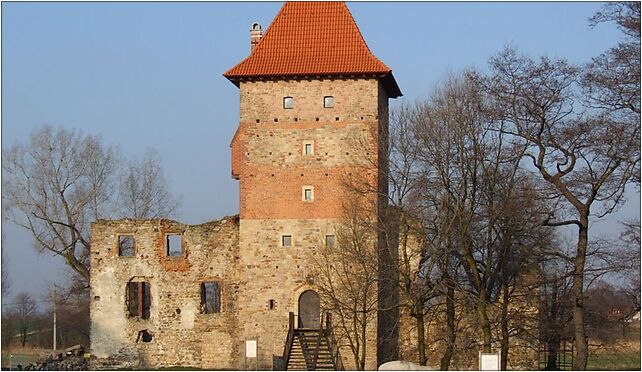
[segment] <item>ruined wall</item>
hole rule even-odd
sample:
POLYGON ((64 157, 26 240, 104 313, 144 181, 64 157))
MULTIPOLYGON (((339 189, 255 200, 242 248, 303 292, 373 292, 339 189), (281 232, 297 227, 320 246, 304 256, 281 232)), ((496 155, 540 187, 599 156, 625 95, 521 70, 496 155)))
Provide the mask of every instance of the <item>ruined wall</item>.
POLYGON ((167 220, 123 220, 113 221, 101 220, 92 224, 91 266, 91 353, 98 358, 94 368, 143 368, 147 366, 165 367, 178 365, 214 369, 235 368, 234 358, 240 347, 236 333, 238 290, 236 266, 238 259, 238 217, 228 217, 221 220, 193 226, 167 220), (126 300, 127 283, 134 278, 142 278, 150 284, 151 302, 149 320, 129 316, 126 300), (218 281, 221 285, 221 312, 206 314, 201 312, 201 283, 205 281, 218 281), (180 257, 168 257, 166 251, 166 237, 168 233, 182 233, 184 252, 180 257), (133 235, 135 240, 135 256, 121 258, 118 253, 118 235, 133 235), (139 331, 146 329, 153 336, 150 342, 137 341, 139 331))

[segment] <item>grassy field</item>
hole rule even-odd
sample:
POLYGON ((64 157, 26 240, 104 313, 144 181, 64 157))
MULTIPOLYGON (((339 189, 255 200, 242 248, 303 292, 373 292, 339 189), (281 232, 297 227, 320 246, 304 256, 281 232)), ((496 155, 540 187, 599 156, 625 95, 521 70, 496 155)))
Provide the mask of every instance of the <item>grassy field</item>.
POLYGON ((640 370, 641 364, 640 354, 638 350, 637 352, 625 352, 619 353, 591 355, 588 360, 587 366, 587 370, 640 370))

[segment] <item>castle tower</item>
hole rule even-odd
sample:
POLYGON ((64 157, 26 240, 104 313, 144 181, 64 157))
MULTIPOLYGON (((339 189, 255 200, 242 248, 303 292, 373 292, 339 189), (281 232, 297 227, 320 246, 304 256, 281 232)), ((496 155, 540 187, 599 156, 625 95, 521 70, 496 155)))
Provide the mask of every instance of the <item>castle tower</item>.
MULTIPOLYGON (((282 354, 288 328, 288 312, 297 314, 299 327, 318 327, 319 304, 312 275, 312 256, 320 245, 333 243, 336 223, 342 218, 346 175, 355 176, 373 186, 371 218, 380 220, 385 210, 387 190, 386 137, 388 122, 388 99, 402 96, 391 70, 371 53, 346 5, 339 2, 287 2, 263 35, 257 22, 251 28, 251 55, 223 75, 240 89, 240 122, 232 143, 232 176, 240 182, 239 272, 237 313, 239 340, 257 340, 257 364, 247 365, 243 346, 239 345, 240 367, 272 369, 274 356, 282 354)), ((376 368, 376 354, 373 346, 368 367, 376 368)))

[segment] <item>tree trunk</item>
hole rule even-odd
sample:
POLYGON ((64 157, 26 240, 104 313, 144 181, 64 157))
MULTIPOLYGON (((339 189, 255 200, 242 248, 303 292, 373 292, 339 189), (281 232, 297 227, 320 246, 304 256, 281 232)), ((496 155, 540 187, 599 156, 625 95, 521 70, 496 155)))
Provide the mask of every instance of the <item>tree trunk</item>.
POLYGON ((361 326, 361 337, 362 345, 361 349, 360 366, 359 370, 365 370, 366 368, 366 364, 365 366, 366 361, 367 345, 367 313, 364 311, 362 315, 363 316, 362 321, 363 319, 361 326))
POLYGON ((500 359, 501 363, 500 370, 507 370, 507 366, 509 346, 509 325, 508 314, 509 292, 509 287, 508 283, 504 282, 502 286, 502 293, 501 318, 501 350, 500 359))
POLYGON ((417 323, 417 337, 418 343, 419 365, 425 366, 427 362, 426 350, 425 335, 425 324, 422 305, 421 303, 417 303, 415 310, 415 316, 417 323))
POLYGON ((27 332, 26 327, 23 326, 21 330, 21 342, 23 349, 25 346, 26 342, 27 332))
POLYGON ((573 283, 572 289, 574 298, 573 309, 573 319, 575 338, 574 342, 575 354, 573 365, 573 370, 586 370, 588 355, 588 345, 585 332, 584 319, 584 310, 583 306, 584 298, 584 290, 583 286, 584 280, 584 272, 587 248, 588 244, 588 213, 583 213, 580 218, 580 222, 579 233, 576 256, 574 260, 573 283))
POLYGON ((487 306, 485 298, 486 297, 483 289, 478 299, 478 304, 477 308, 479 325, 481 330, 482 338, 482 352, 487 353, 491 353, 491 325, 487 313, 487 306))
POLYGON ((450 362, 452 358, 454 352, 454 348, 456 339, 455 320, 454 286, 449 284, 448 287, 446 297, 446 338, 447 344, 445 349, 444 354, 441 359, 440 368, 442 370, 448 370, 450 362))

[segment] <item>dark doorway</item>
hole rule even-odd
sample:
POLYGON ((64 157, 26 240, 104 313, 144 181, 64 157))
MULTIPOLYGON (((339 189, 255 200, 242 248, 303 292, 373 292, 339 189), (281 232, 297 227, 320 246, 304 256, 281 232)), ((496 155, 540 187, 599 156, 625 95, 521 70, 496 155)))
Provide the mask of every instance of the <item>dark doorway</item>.
POLYGON ((318 294, 312 290, 307 290, 300 295, 299 300, 299 328, 309 328, 318 329, 320 325, 320 299, 318 294))

